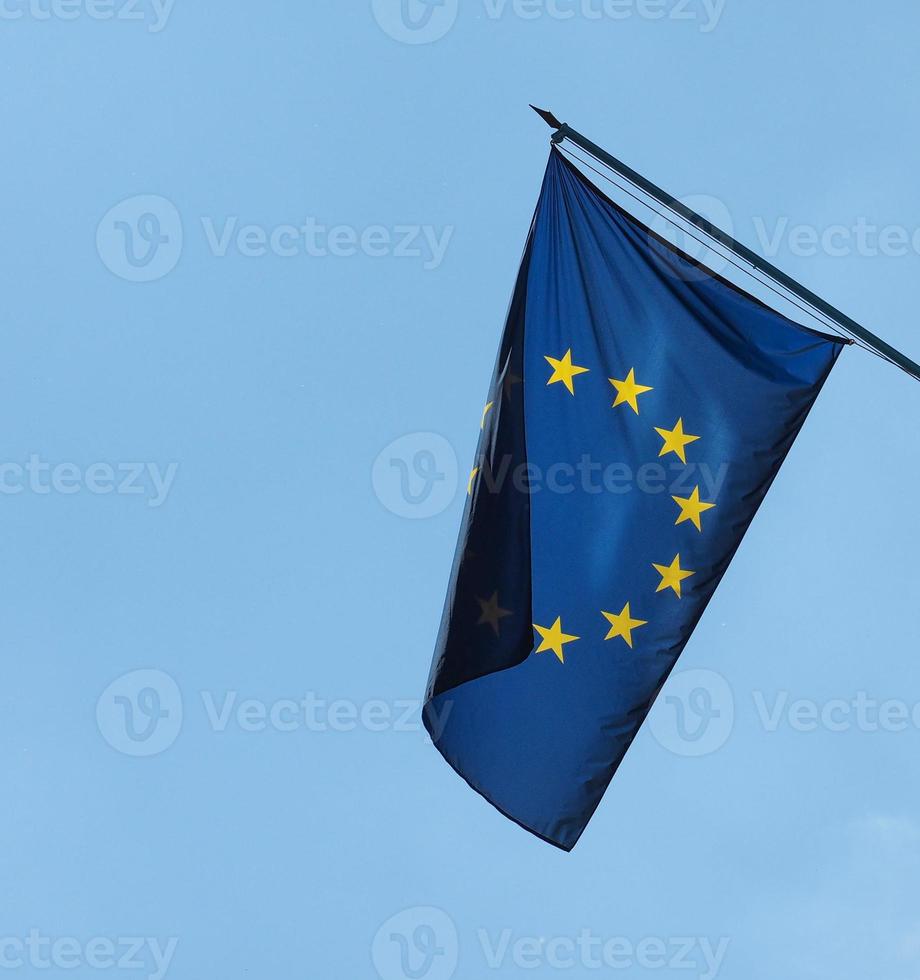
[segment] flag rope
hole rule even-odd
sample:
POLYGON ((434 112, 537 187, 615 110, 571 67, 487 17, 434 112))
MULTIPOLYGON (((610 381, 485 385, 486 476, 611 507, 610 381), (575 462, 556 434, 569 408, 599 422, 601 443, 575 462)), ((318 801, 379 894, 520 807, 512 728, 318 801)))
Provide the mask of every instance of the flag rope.
MULTIPOLYGON (((597 169, 566 146, 558 145, 558 149, 572 159, 615 186, 643 206, 652 211, 743 273, 774 293, 786 302, 794 306, 826 328, 836 334, 844 333, 849 341, 864 350, 879 357, 895 366, 900 367, 891 358, 868 345, 844 326, 840 325, 824 316, 815 308, 798 301, 797 297, 778 282, 760 278, 755 267, 746 268, 733 259, 731 255, 714 247, 722 244, 714 237, 710 243, 675 221, 649 201, 640 197, 607 174, 597 169)), ((679 218, 679 213, 667 205, 653 199, 679 218)), ((639 189, 638 185, 632 185, 639 189)))
MULTIPOLYGON (((769 283, 762 280, 724 255, 733 265, 831 329, 846 333, 856 344, 897 367, 916 380, 920 380, 920 365, 770 263, 665 191, 548 112, 531 106, 555 131, 551 138, 553 144, 578 159, 568 148, 559 146, 564 140, 568 140, 599 163, 625 180, 644 194, 705 234, 791 295, 787 296, 769 283), (793 301, 790 296, 796 297, 806 308, 793 301)), ((656 209, 598 171, 585 161, 578 161, 609 180, 652 211, 656 209)), ((723 255, 705 241, 700 242, 716 254, 723 255)))

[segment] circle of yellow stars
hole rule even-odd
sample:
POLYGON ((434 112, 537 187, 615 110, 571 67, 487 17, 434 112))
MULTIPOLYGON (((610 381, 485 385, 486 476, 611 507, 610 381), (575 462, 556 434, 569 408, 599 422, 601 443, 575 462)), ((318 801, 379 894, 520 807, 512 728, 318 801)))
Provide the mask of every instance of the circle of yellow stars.
MULTIPOLYGON (((635 617, 628 600, 619 613, 602 610, 600 614, 608 626, 604 641, 620 639, 633 649, 633 631, 648 625, 648 621, 635 617)), ((631 367, 625 377, 608 379, 616 393, 612 408, 627 406, 636 416, 640 416, 640 397, 655 390, 653 386, 641 384, 637 381, 635 367, 631 367)), ((701 436, 685 432, 683 418, 679 417, 670 429, 656 426, 655 431, 662 440, 659 458, 672 453, 687 466, 687 447, 700 440, 701 436)), ((552 652, 561 663, 565 663, 565 647, 582 638, 564 631, 561 616, 549 627, 532 624, 540 640, 534 653, 552 652)), ((561 357, 544 356, 551 369, 547 386, 562 384, 571 396, 575 397, 575 379, 591 370, 574 363, 571 347, 561 357)), ((716 507, 715 503, 701 500, 698 484, 688 497, 671 496, 679 511, 674 526, 688 522, 703 534, 702 515, 716 507)), ((670 590, 678 600, 683 597, 682 584, 697 573, 681 567, 681 557, 678 552, 668 564, 651 564, 661 578, 655 594, 670 590)), ((477 624, 488 627, 499 637, 501 620, 514 615, 512 611, 501 608, 497 590, 488 598, 477 598, 481 613, 477 624)), ((468 490, 471 496, 480 467, 474 467, 471 473, 468 490)), ((482 430, 495 402, 489 402, 484 408, 481 423, 482 430)))

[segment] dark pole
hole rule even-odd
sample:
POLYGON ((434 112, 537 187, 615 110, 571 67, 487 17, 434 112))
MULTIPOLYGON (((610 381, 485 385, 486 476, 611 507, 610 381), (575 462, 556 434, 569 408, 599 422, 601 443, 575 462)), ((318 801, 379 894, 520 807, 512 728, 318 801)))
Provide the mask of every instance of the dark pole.
POLYGON ((600 147, 564 123, 560 123, 552 113, 531 106, 555 131, 551 138, 554 145, 566 139, 579 146, 662 204, 669 208, 753 266, 779 283, 787 290, 819 311, 898 366, 915 379, 920 380, 920 368, 918 364, 805 287, 744 245, 600 147))

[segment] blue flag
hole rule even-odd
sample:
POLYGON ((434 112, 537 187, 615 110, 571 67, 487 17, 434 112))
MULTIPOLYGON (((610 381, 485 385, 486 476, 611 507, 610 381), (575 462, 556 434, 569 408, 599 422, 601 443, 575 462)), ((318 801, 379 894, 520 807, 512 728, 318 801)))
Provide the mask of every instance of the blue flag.
POLYGON ((846 341, 793 323, 686 256, 616 206, 554 148, 528 240, 481 421, 481 437, 469 480, 467 505, 426 696, 425 723, 433 741, 450 765, 501 812, 546 841, 570 851, 579 838, 711 598, 846 341))

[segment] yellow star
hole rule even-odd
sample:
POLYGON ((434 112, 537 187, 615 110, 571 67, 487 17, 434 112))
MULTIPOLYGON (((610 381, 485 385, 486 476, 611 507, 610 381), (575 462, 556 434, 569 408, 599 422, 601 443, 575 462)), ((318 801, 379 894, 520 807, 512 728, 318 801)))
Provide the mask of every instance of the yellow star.
POLYGON ((687 444, 696 441, 701 437, 694 435, 686 435, 683 430, 683 419, 679 418, 673 430, 668 430, 656 427, 656 431, 663 439, 664 443, 659 454, 659 458, 670 452, 674 452, 682 462, 686 464, 685 448, 687 444))
POLYGON ((534 624, 534 629, 541 635, 541 644, 536 650, 536 654, 550 650, 555 653, 560 662, 564 663, 563 645, 580 639, 580 637, 563 633, 561 626, 561 617, 558 617, 552 627, 547 628, 534 624))
POLYGON ((470 474, 468 485, 468 496, 472 495, 473 486, 475 479, 480 469, 478 466, 473 468, 470 474))
POLYGON ((611 627, 604 640, 609 640, 618 636, 622 637, 630 648, 634 647, 631 634, 633 629, 646 625, 647 621, 632 619, 628 601, 619 615, 602 611, 602 615, 609 621, 611 627))
POLYGON ((653 563, 653 567, 663 577, 655 592, 660 592, 670 587, 680 599, 681 595, 681 582, 686 579, 695 574, 695 572, 681 569, 680 564, 680 555, 677 554, 670 566, 666 566, 653 563))
POLYGON ((616 407, 622 404, 628 404, 638 416, 639 412, 637 400, 638 395, 654 390, 652 387, 636 384, 634 369, 631 369, 624 380, 608 379, 617 391, 617 397, 612 407, 616 407))
POLYGON ((715 507, 715 503, 707 503, 700 501, 700 492, 698 485, 688 499, 675 496, 671 498, 681 507, 681 512, 675 523, 677 525, 688 520, 692 522, 698 530, 702 531, 700 515, 704 512, 715 507))
POLYGON ((573 365, 571 348, 560 360, 545 355, 545 360, 553 367, 553 373, 546 385, 550 385, 561 381, 573 396, 574 394, 573 377, 583 373, 587 373, 589 369, 573 365))
POLYGON ((512 615, 511 611, 501 608, 498 602, 498 594, 496 590, 488 601, 479 597, 477 600, 481 609, 481 615, 478 621, 477 625, 490 625, 496 636, 500 636, 500 620, 512 615))
POLYGON ((494 402, 489 402, 484 408, 482 415, 481 426, 481 430, 484 430, 486 418, 490 410, 493 408, 494 402))

